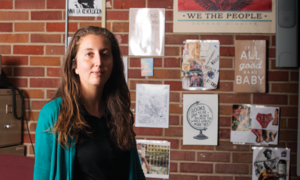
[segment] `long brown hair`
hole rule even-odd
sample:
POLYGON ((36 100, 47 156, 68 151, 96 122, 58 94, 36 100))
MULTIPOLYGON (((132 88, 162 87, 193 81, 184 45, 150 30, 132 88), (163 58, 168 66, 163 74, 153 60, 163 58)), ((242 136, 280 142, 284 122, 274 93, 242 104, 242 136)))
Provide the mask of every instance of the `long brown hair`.
POLYGON ((111 32, 104 28, 89 26, 78 29, 71 40, 63 66, 60 85, 53 99, 60 97, 62 98, 62 102, 59 116, 56 123, 53 128, 53 132, 58 133, 58 142, 63 147, 70 147, 68 140, 69 137, 78 139, 79 132, 91 133, 86 130, 88 126, 85 120, 80 114, 79 97, 82 95, 80 91, 80 82, 79 77, 75 72, 76 56, 80 43, 80 39, 89 34, 105 36, 110 41, 113 58, 113 68, 110 76, 104 87, 102 98, 106 105, 106 118, 110 118, 107 122, 112 139, 119 148, 123 150, 128 150, 135 145, 135 134, 133 130, 133 115, 130 109, 131 102, 130 101, 130 93, 124 77, 124 67, 119 46, 117 40, 111 32))

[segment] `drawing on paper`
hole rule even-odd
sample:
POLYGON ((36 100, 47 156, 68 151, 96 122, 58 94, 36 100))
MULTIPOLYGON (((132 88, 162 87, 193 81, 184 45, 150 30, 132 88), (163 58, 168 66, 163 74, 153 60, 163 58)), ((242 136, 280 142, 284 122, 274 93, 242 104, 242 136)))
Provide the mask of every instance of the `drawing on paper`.
POLYGON ((159 85, 141 84, 137 84, 136 89, 136 126, 143 127, 158 127, 167 128, 169 123, 169 85, 159 85))

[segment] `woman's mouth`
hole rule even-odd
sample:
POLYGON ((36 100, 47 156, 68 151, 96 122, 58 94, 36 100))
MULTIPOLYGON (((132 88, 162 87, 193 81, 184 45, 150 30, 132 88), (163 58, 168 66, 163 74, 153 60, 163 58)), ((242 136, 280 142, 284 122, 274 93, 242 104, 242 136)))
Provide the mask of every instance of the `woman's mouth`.
POLYGON ((99 71, 95 71, 91 73, 96 76, 101 76, 102 73, 99 71))

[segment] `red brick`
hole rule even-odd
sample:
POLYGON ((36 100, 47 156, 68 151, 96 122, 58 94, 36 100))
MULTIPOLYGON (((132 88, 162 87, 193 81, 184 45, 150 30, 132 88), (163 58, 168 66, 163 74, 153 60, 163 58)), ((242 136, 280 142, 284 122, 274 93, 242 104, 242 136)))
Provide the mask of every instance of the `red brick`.
POLYGON ((276 36, 272 36, 272 46, 276 46, 276 36))
POLYGON ((203 180, 233 180, 233 177, 229 176, 200 176, 200 179, 203 180))
POLYGON ((61 43, 61 35, 59 34, 31 34, 31 42, 42 43, 61 43))
POLYGON ((217 89, 213 90, 216 91, 233 91, 233 83, 231 82, 219 82, 218 85, 217 89))
POLYGON ((233 62, 232 64, 233 60, 230 58, 220 58, 220 68, 232 68, 233 66, 233 62))
POLYGON ((60 61, 60 57, 43 57, 45 56, 40 57, 36 56, 37 57, 31 56, 30 59, 30 65, 39 66, 59 66, 61 65, 60 61))
POLYGON ((130 80, 130 87, 129 85, 130 89, 131 90, 135 90, 136 88, 136 84, 162 84, 162 81, 155 81, 141 80, 130 80))
POLYGON ((44 76, 44 68, 28 67, 15 67, 14 70, 14 76, 44 76))
POLYGON ((26 111, 28 112, 24 112, 26 113, 26 118, 27 116, 28 120, 33 121, 37 121, 39 116, 39 112, 26 111))
POLYGON ((235 72, 232 70, 221 70, 219 76, 220 80, 235 80, 235 72))
POLYGON ((219 138, 222 139, 229 139, 230 137, 231 130, 229 129, 219 129, 219 138))
POLYGON ((219 94, 219 103, 246 103, 250 104, 251 102, 251 95, 249 94, 219 94))
POLYGON ((29 20, 29 16, 28 12, 23 11, 19 12, 15 11, 1 11, 0 14, 0 20, 5 20, 3 21, 10 20, 8 21, 15 20, 29 20))
POLYGON ((235 48, 233 47, 220 47, 220 56, 235 56, 235 48))
POLYGON ((170 174, 169 179, 170 180, 198 180, 198 176, 192 175, 184 175, 170 174))
POLYGON ((148 140, 154 140, 165 141, 169 141, 171 145, 171 149, 178 149, 179 147, 179 140, 178 139, 174 139, 162 138, 145 138, 148 140))
POLYGON ((177 168, 178 164, 176 163, 170 163, 170 172, 177 172, 178 171, 177 168))
POLYGON ((218 123, 220 127, 231 127, 231 117, 220 117, 218 118, 219 122, 218 123))
POLYGON ((165 136, 178 137, 182 137, 183 133, 183 131, 182 127, 171 127, 163 129, 165 130, 165 136))
POLYGON ((5 43, 21 43, 30 42, 28 41, 29 39, 29 35, 27 34, 0 34, 0 42, 5 43))
POLYGON ((289 100, 289 105, 298 105, 298 96, 296 95, 290 95, 289 100))
POLYGON ((49 102, 47 101, 32 101, 31 104, 31 109, 38 109, 38 110, 42 109, 45 104, 49 102))
POLYGON ((179 160, 190 161, 194 161, 195 159, 195 152, 187 151, 171 151, 170 156, 170 160, 179 160))
POLYGON ((153 58, 153 66, 156 67, 162 67, 162 58, 153 58))
POLYGON ((178 91, 182 90, 182 82, 180 81, 165 81, 164 85, 165 84, 169 84, 170 86, 170 90, 173 91, 178 91))
POLYGON ((288 121, 288 128, 293 129, 297 129, 298 127, 298 119, 289 118, 288 121))
POLYGON ((287 147, 291 149, 291 153, 292 152, 296 153, 297 151, 297 142, 287 142, 287 147))
POLYGON ((56 90, 47 90, 47 99, 52 99, 54 96, 56 92, 56 90))
POLYGON ((267 53, 269 54, 269 58, 275 58, 275 52, 276 52, 275 48, 271 48, 267 49, 269 51, 267 53))
POLYGON ((235 177, 235 180, 252 180, 252 178, 250 177, 235 177))
POLYGON ((219 115, 231 115, 232 113, 232 106, 229 106, 219 105, 219 115))
POLYGON ((272 92, 283 93, 298 93, 298 83, 272 83, 271 88, 272 92))
POLYGON ((179 93, 175 93, 171 92, 170 95, 170 102, 179 102, 180 100, 180 94, 179 93))
POLYGON ((22 90, 23 94, 25 98, 32 99, 36 98, 43 99, 44 97, 44 90, 32 89, 25 89, 27 90, 22 90))
POLYGON ((212 173, 213 171, 213 165, 211 164, 195 163, 180 163, 180 172, 198 173, 212 173))
POLYGON ((233 153, 232 155, 233 159, 233 163, 252 163, 253 153, 233 153))
POLYGON ((293 71, 289 73, 292 75, 290 77, 292 78, 289 80, 294 81, 299 81, 299 72, 298 71, 296 72, 293 71))
POLYGON ((259 94, 253 94, 253 103, 258 104, 280 104, 284 105, 288 103, 287 95, 275 95, 259 94))
MULTIPOLYGON (((13 66, 18 65, 28 65, 28 57, 26 56, 2 56, 2 65, 15 65, 13 66)), ((1 50, 1 45, 0 48, 1 50)))
POLYGON ((59 84, 60 79, 56 78, 57 79, 51 78, 31 78, 30 81, 30 87, 46 88, 48 87, 49 88, 57 88, 58 86, 58 82, 59 84))
POLYGON ((0 45, 0 54, 11 54, 11 46, 9 45, 0 45))
MULTIPOLYGON (((95 20, 95 17, 79 17, 73 16, 69 16, 69 20, 72 20, 70 21, 75 20, 95 20)), ((65 20, 65 13, 63 17, 65 20)))
POLYGON ((179 125, 179 116, 171 116, 173 115, 169 116, 169 124, 172 125, 179 125))
POLYGON ((162 128, 152 128, 138 127, 134 127, 134 130, 137 136, 138 135, 153 136, 161 136, 162 134, 162 128))
POLYGON ((36 142, 35 141, 35 134, 30 134, 30 136, 29 138, 29 134, 27 134, 23 133, 23 143, 30 143, 30 138, 31 136, 32 143, 36 142))
POLYGON ((126 34, 115 34, 115 38, 117 39, 119 44, 128 44, 128 35, 126 34))
POLYGON ((167 32, 172 33, 173 31, 173 23, 165 23, 165 32, 167 32))
POLYGON ((44 47, 42 46, 36 46, 20 45, 14 45, 13 49, 13 53, 16 54, 20 54, 35 55, 40 55, 44 54, 44 47))
POLYGON ((220 45, 233 45, 233 35, 201 35, 200 38, 202 40, 218 40, 220 41, 220 45))
POLYGON ((242 35, 236 35, 236 40, 266 40, 267 42, 271 39, 270 38, 269 36, 256 36, 242 35))
POLYGON ((279 127, 282 128, 286 128, 286 123, 287 125, 286 121, 287 123, 287 119, 283 118, 280 118, 280 122, 278 123, 280 123, 279 127))
POLYGON ((28 87, 28 83, 27 79, 21 78, 9 78, 10 82, 12 83, 13 87, 28 87))
POLYGON ((31 132, 35 132, 36 130, 37 123, 36 122, 32 122, 31 124, 30 122, 30 130, 31 132))
POLYGON ((223 153, 207 152, 197 152, 197 161, 214 162, 230 162, 230 153, 223 153))
POLYGON ((269 69, 274 70, 272 69, 276 70, 274 69, 279 70, 277 69, 286 70, 290 70, 288 69, 295 70, 299 70, 298 67, 289 68, 285 67, 276 67, 276 63, 275 60, 269 60, 271 63, 271 65, 269 69))
POLYGON ((12 23, 0 23, 0 32, 12 32, 12 23))
POLYGON ((216 150, 227 151, 249 151, 250 147, 249 149, 249 145, 236 145, 231 143, 233 142, 225 141, 219 141, 219 145, 217 147, 216 145, 216 150))
POLYGON ((65 9, 65 1, 57 0, 50 0, 52 1, 47 1, 47 9, 65 9))
POLYGON ((295 131, 289 130, 280 130, 279 133, 279 138, 282 142, 282 140, 291 141, 297 141, 297 135, 298 137, 297 132, 295 129, 295 131))
POLYGON ((12 76, 12 67, 2 67, 3 72, 7 75, 5 76, 9 76, 7 77, 12 76))
POLYGON ((141 75, 141 70, 139 69, 129 69, 128 72, 128 78, 146 78, 142 76, 141 75))
POLYGON ((154 69, 153 76, 150 76, 147 78, 152 79, 180 79, 181 75, 181 71, 179 70, 174 70, 158 69, 154 69))
POLYGON ((45 9, 45 1, 43 0, 15 0, 15 9, 45 9))
POLYGON ((122 20, 129 20, 129 11, 109 11, 105 12, 107 13, 107 20, 119 20, 117 21, 122 20))
POLYGON ((64 46, 46 46, 46 55, 64 55, 65 53, 65 51, 64 46))
POLYGON ((182 139, 181 141, 181 149, 194 150, 214 150, 214 146, 206 145, 183 145, 182 139))
POLYGON ((129 23, 127 22, 114 22, 113 24, 112 31, 115 32, 129 32, 129 23))
POLYGON ((146 1, 148 2, 147 5, 148 8, 162 8, 169 9, 173 9, 173 0, 162 0, 164 1, 158 0, 149 0, 151 1, 146 1))
POLYGON ((120 46, 121 55, 123 56, 127 56, 128 54, 128 46, 120 46))
POLYGON ((182 114, 183 110, 182 109, 182 105, 176 104, 170 104, 169 107, 169 113, 180 114, 182 114))
MULTIPOLYGON (((49 32, 64 32, 65 30, 65 23, 47 23, 46 26, 46 30, 49 32)), ((74 32, 78 29, 77 27, 77 23, 68 23, 68 31, 70 32, 74 32)))
POLYGON ((165 44, 172 44, 181 45, 184 43, 182 42, 188 39, 199 39, 199 36, 197 35, 165 35, 165 44))
POLYGON ((249 174, 249 165, 241 164, 216 164, 215 167, 215 172, 217 173, 234 174, 249 174))
POLYGON ((165 47, 165 53, 164 51, 165 56, 179 56, 179 54, 180 48, 176 47, 165 47))
POLYGON ((62 20, 62 11, 32 11, 31 14, 31 20, 62 20))
POLYGON ((114 0, 113 4, 113 8, 116 9, 122 9, 137 8, 142 8, 146 7, 145 4, 145 0, 125 0, 127 1, 121 0, 114 0))
POLYGON ((173 67, 180 68, 181 66, 181 59, 179 58, 164 58, 164 67, 173 67))
POLYGON ((62 68, 47 68, 47 76, 52 77, 60 77, 61 69, 62 68))
POLYGON ((268 74, 268 81, 288 81, 288 72, 276 71, 269 71, 268 74))
POLYGON ((1 0, 1 4, 0 9, 13 9, 13 0, 1 0))
MULTIPOLYGON (((102 23, 100 22, 86 22, 84 23, 80 23, 79 26, 80 28, 86 26, 95 26, 102 27, 102 23)), ((110 32, 111 30, 111 24, 112 23, 108 22, 106 24, 106 30, 107 28, 110 32)))
POLYGON ((173 11, 165 11, 165 21, 173 21, 173 11))
POLYGON ((281 107, 280 109, 281 117, 284 116, 297 117, 298 115, 298 107, 281 107))
POLYGON ((36 31, 34 32, 40 31, 44 31, 44 28, 45 24, 43 23, 15 23, 15 31, 22 32, 29 32, 36 31))

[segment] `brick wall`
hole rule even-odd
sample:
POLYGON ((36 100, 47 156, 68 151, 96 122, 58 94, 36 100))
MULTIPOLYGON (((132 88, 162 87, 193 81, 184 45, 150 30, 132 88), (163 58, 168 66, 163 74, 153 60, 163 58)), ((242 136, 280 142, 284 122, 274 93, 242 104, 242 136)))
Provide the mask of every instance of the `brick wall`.
MULTIPOLYGON (((279 142, 278 147, 291 147, 291 173, 292 179, 296 179, 296 165, 298 98, 298 69, 288 68, 275 68, 275 34, 224 34, 202 33, 183 34, 173 33, 173 0, 107 0, 107 28, 113 32, 118 38, 123 55, 128 56, 129 8, 166 8, 166 14, 165 57, 154 58, 154 76, 146 78, 140 76, 140 57, 129 57, 128 85, 132 96, 132 108, 135 109, 135 85, 139 83, 162 84, 169 84, 171 89, 170 100, 170 125, 169 129, 153 128, 134 128, 138 139, 148 139, 167 140, 171 142, 171 158, 170 179, 175 180, 183 179, 188 180, 251 180, 251 173, 252 151, 250 146, 234 145, 230 142, 231 108, 232 104, 239 103, 269 105, 281 107, 279 142), (219 88, 211 91, 183 91, 181 87, 180 74, 180 63, 182 43, 186 39, 219 39, 221 44, 220 55, 220 75, 219 88), (219 137, 218 146, 182 145, 182 96, 187 93, 219 94, 219 137), (267 40, 268 48, 267 69, 267 86, 268 92, 264 94, 234 94, 234 49, 235 40, 247 40, 245 39, 267 40)), ((39 111, 50 99, 55 91, 59 80, 60 66, 63 60, 64 50, 64 14, 65 2, 61 0, 0 0, 0 52, 3 56, 3 69, 14 85, 22 89, 26 97, 26 114, 30 121, 28 128, 24 123, 24 143, 27 147, 27 156, 33 156, 27 131, 29 129, 34 140, 39 111)), ((69 32, 70 36, 80 27, 91 25, 101 26, 101 17, 70 17, 69 24, 69 32)))

